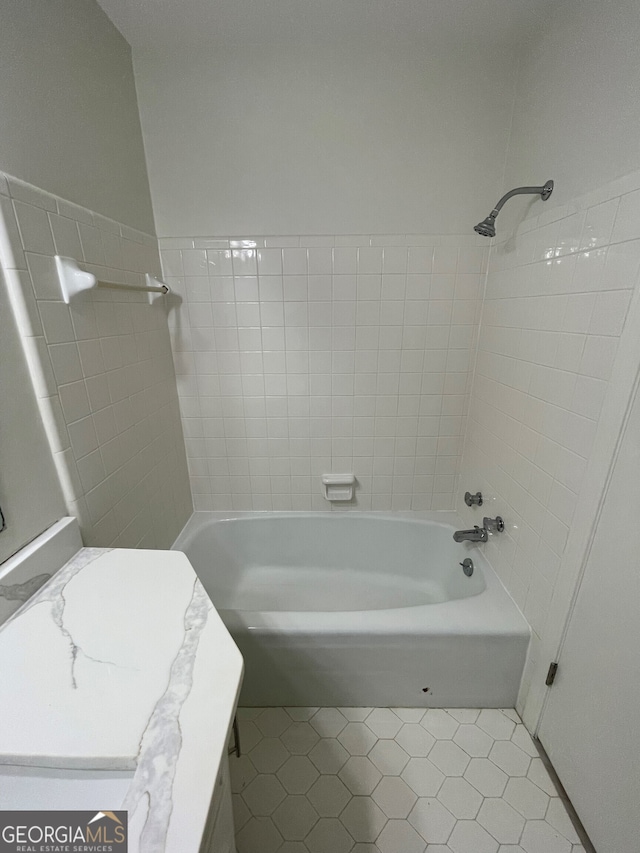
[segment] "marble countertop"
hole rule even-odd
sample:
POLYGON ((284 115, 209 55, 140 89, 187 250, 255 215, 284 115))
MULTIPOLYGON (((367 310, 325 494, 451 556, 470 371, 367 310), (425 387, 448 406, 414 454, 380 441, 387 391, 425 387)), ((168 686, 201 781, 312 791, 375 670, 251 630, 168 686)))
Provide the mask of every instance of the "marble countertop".
POLYGON ((129 851, 136 853, 198 853, 211 798, 224 754, 242 677, 242 658, 184 554, 176 551, 110 550, 83 548, 0 629, 0 709, 0 763, 74 769, 131 770, 135 772, 123 806, 129 813, 129 851))

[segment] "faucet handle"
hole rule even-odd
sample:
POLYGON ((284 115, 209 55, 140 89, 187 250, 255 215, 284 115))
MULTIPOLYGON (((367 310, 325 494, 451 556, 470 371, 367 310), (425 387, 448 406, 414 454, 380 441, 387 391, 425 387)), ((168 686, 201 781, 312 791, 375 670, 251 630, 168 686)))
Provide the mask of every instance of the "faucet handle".
POLYGON ((466 505, 470 507, 474 505, 482 506, 483 502, 483 497, 480 491, 472 495, 468 490, 464 496, 464 500, 466 505))
POLYGON ((485 529, 492 532, 496 532, 500 533, 504 531, 505 527, 502 517, 497 516, 494 518, 484 517, 483 521, 483 525, 485 529))
POLYGON ((459 563, 459 564, 463 569, 464 574, 468 577, 472 576, 474 569, 474 565, 473 561, 469 556, 459 563))

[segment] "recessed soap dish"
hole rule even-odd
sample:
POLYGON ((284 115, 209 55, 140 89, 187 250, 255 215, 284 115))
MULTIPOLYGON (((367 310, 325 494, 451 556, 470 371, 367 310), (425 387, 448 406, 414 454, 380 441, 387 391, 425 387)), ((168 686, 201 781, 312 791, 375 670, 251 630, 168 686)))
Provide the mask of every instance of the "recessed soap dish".
POLYGON ((324 496, 327 501, 333 502, 348 501, 353 499, 354 489, 356 479, 354 474, 326 474, 321 477, 325 492, 324 496))

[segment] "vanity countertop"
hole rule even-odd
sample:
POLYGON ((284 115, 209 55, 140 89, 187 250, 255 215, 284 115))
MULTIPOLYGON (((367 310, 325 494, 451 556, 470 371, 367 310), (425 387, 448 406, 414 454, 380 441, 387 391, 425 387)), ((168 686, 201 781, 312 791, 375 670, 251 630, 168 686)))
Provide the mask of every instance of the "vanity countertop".
POLYGON ((213 791, 227 746, 227 739, 242 678, 242 658, 185 555, 178 551, 111 550, 83 548, 0 629, 0 709, 0 763, 72 769, 131 770, 135 772, 123 806, 129 813, 129 851, 135 853, 198 853, 213 791))

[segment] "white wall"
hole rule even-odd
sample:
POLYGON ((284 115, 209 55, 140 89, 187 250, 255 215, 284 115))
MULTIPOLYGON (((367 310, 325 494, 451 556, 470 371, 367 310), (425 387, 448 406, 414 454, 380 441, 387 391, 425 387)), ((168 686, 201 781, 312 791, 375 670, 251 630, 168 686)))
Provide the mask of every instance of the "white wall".
POLYGON ((638 43, 640 39, 640 17, 636 0, 617 0, 611 4, 596 0, 565 0, 551 6, 544 25, 538 31, 522 57, 506 172, 505 188, 553 178, 556 182, 555 201, 562 203, 640 168, 640 147, 638 140, 640 121, 640 63, 638 59, 638 43))
POLYGON ((478 43, 427 49, 415 43, 386 50, 381 40, 374 48, 314 45, 311 32, 305 43, 267 48, 259 43, 189 52, 179 49, 151 55, 136 51, 134 61, 158 236, 360 234, 465 234, 487 213, 500 190, 512 108, 517 51, 481 48, 478 43))
POLYGON ((94 0, 2 0, 0 30, 0 169, 46 190, 137 228, 153 233, 153 220, 129 46, 94 0))

